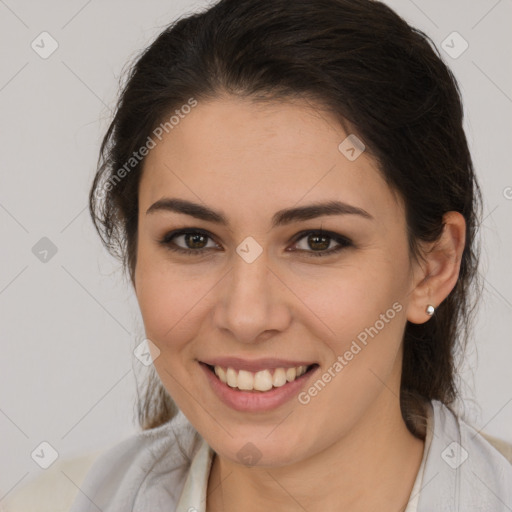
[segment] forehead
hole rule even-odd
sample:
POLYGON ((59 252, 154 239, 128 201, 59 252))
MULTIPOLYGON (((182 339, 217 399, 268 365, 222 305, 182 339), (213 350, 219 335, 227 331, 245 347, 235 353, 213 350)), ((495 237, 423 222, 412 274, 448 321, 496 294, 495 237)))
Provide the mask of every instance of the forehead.
POLYGON ((395 196, 383 179, 375 160, 364 151, 354 160, 350 160, 338 146, 350 135, 327 111, 303 101, 260 103, 256 104, 246 99, 228 97, 199 103, 167 132, 146 157, 140 187, 139 203, 142 211, 164 196, 171 195, 221 206, 223 210, 238 208, 238 214, 243 215, 241 209, 264 212, 267 206, 269 218, 275 210, 297 204, 329 200, 341 200, 371 211, 374 216, 399 209, 395 196))

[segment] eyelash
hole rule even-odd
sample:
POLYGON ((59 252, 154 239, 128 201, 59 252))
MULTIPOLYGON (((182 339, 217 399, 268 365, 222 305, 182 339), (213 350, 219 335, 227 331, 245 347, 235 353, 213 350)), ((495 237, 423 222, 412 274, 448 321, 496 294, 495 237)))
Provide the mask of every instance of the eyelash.
MULTIPOLYGON (((311 251, 297 250, 300 252, 306 252, 309 256, 316 257, 325 257, 341 251, 342 249, 353 246, 351 240, 339 234, 319 229, 320 230, 309 230, 303 231, 297 234, 294 239, 294 245, 302 239, 311 234, 317 234, 321 236, 326 236, 340 245, 332 249, 319 252, 311 251)), ((186 234, 199 234, 214 240, 209 233, 200 229, 184 228, 167 233, 163 238, 158 242, 169 250, 183 254, 192 254, 198 257, 212 248, 194 249, 185 249, 172 244, 171 240, 178 236, 186 234)))

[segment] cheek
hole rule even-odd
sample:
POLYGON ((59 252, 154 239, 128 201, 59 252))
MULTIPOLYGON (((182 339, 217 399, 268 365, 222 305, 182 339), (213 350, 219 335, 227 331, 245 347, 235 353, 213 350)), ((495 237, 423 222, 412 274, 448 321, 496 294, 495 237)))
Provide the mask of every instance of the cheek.
POLYGON ((136 293, 147 337, 157 345, 161 351, 169 352, 178 350, 182 339, 186 338, 185 332, 189 329, 194 316, 194 306, 197 302, 197 297, 202 295, 201 291, 197 285, 176 268, 161 262, 162 258, 146 253, 142 250, 138 260, 135 274, 136 288, 136 293))
POLYGON ((324 352, 327 357, 323 361, 323 369, 317 378, 327 384, 315 381, 300 398, 307 410, 316 412, 308 420, 316 428, 333 435, 341 428, 346 429, 356 421, 387 386, 393 387, 390 381, 398 367, 398 359, 405 322, 405 282, 400 272, 396 273, 397 267, 381 259, 381 263, 356 269, 330 282, 328 293, 317 291, 311 296, 308 305, 322 319, 321 338, 330 350, 324 352), (328 411, 328 425, 324 412, 328 411))
POLYGON ((168 265, 155 264, 154 260, 142 257, 138 262, 136 273, 136 280, 137 298, 143 320, 146 337, 157 347, 157 357, 153 356, 154 367, 163 385, 181 409, 187 412, 189 405, 187 399, 188 395, 184 390, 187 385, 191 362, 191 358, 188 353, 196 334, 194 330, 201 324, 197 316, 199 311, 197 307, 198 297, 204 296, 204 290, 200 290, 189 280, 184 278, 183 274, 174 270, 168 265))
MULTIPOLYGON (((376 251, 363 259, 348 272, 342 272, 324 288, 324 293, 319 289, 310 297, 312 310, 318 312, 323 324, 329 328, 322 328, 324 342, 329 348, 324 365, 325 378, 329 380, 327 392, 317 394, 314 407, 319 411, 325 408, 329 411, 335 403, 337 413, 332 413, 342 425, 356 418, 383 389, 383 382, 388 382, 397 369, 405 319, 407 289, 406 272, 409 264, 400 252, 393 258, 385 258, 382 251, 376 251)), ((311 397, 318 391, 313 388, 311 397)), ((310 396, 304 396, 306 402, 310 396)))
POLYGON ((341 349, 361 332, 377 323, 377 328, 384 331, 382 321, 387 331, 392 324, 397 324, 396 318, 404 307, 407 283, 404 277, 407 263, 397 255, 396 262, 383 258, 381 253, 368 254, 356 264, 337 272, 333 271, 327 280, 313 276, 308 280, 301 279, 302 296, 307 297, 306 303, 310 310, 318 317, 325 328, 326 339, 335 340, 333 348, 341 349))

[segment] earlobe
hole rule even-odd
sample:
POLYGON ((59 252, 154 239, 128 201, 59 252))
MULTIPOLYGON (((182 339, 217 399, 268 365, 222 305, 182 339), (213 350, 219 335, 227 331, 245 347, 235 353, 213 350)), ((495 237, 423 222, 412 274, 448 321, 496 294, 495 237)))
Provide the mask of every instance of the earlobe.
POLYGON ((443 231, 439 239, 427 246, 423 254, 423 260, 418 280, 411 293, 407 313, 407 318, 411 323, 421 324, 426 322, 435 314, 435 310, 446 298, 455 286, 458 279, 462 255, 465 245, 466 222, 462 214, 452 211, 446 213, 443 217, 443 231))

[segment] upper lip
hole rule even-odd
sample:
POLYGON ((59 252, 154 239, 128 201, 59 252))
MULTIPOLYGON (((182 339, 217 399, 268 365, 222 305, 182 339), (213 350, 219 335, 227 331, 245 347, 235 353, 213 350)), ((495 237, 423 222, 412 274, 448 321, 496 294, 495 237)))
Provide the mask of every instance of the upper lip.
POLYGON ((281 368, 288 368, 302 366, 309 366, 315 363, 304 361, 279 359, 277 358, 266 358, 250 360, 234 357, 218 357, 200 361, 211 366, 219 366, 225 368, 232 368, 236 370, 243 370, 255 372, 267 369, 281 368))

